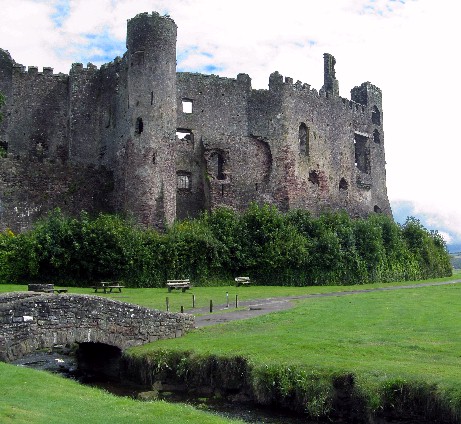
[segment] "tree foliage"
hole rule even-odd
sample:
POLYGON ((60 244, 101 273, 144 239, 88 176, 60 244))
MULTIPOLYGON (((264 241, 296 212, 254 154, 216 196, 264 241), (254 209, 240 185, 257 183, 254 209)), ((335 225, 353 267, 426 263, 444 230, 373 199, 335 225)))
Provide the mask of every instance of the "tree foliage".
POLYGON ((366 283, 422 279, 451 275, 452 270, 444 241, 438 233, 426 230, 416 218, 409 218, 403 226, 398 225, 389 217, 379 214, 360 219, 352 219, 345 212, 327 213, 317 218, 306 211, 297 210, 282 214, 274 206, 252 204, 245 213, 239 214, 229 209, 219 208, 196 219, 175 222, 163 233, 142 229, 118 216, 102 214, 93 218, 84 212, 77 218, 66 217, 58 209, 51 213, 30 231, 15 235, 10 231, 0 234, 0 281, 23 283, 33 281, 44 281, 64 284, 86 285, 99 280, 121 280, 129 286, 160 287, 165 284, 166 279, 191 278, 196 285, 226 282, 238 275, 248 275, 260 284, 273 285, 302 285, 361 284, 366 283))

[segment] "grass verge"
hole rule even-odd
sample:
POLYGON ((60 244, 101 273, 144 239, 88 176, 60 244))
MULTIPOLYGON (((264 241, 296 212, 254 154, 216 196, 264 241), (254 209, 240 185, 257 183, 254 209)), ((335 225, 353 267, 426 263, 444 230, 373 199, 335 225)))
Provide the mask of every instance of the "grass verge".
POLYGON ((199 424, 224 424, 241 423, 241 421, 224 419, 211 414, 199 411, 187 405, 171 404, 162 401, 150 402, 141 402, 126 398, 113 396, 101 390, 83 386, 75 382, 48 373, 0 363, 1 384, 0 389, 0 423, 5 424, 13 423, 18 424, 95 424, 108 423, 127 424, 140 423, 177 424, 180 416, 180 423, 199 424))

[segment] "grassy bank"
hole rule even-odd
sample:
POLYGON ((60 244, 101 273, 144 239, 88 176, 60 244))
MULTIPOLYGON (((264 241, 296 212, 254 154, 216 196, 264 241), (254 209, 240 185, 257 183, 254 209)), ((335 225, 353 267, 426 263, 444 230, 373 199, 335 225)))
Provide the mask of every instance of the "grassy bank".
POLYGON ((294 309, 253 319, 197 330, 180 339, 163 341, 133 349, 130 354, 138 358, 149 358, 159 376, 166 371, 191 384, 196 380, 203 384, 205 370, 214 375, 208 375, 208 384, 219 384, 219 363, 228 368, 229 374, 236 371, 228 364, 239 363, 236 356, 245 362, 244 377, 262 403, 286 403, 290 408, 294 398, 306 403, 304 408, 313 415, 332 415, 334 407, 335 387, 348 380, 348 396, 355 396, 359 403, 365 404, 365 409, 374 413, 413 412, 444 414, 449 422, 456 422, 461 415, 461 341, 458 336, 459 332, 461 285, 452 285, 393 291, 367 293, 356 296, 319 298, 300 301, 294 309))
POLYGON ((236 424, 241 421, 227 420, 195 409, 185 405, 174 405, 163 402, 141 402, 126 398, 116 397, 104 391, 83 386, 73 381, 47 373, 23 368, 11 365, 0 363, 1 384, 0 389, 0 422, 4 424, 12 423, 17 424, 95 424, 108 423, 127 424, 140 423, 177 424, 180 416, 180 423, 199 424, 236 424))

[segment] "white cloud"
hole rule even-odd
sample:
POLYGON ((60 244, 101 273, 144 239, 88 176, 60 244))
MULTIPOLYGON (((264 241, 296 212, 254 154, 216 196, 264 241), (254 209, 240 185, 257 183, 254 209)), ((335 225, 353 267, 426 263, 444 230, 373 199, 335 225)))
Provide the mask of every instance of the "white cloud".
POLYGON ((73 61, 80 60, 84 63, 95 59, 90 56, 111 48, 114 56, 123 54, 127 19, 143 11, 169 13, 178 25, 178 54, 188 49, 190 53, 178 62, 182 69, 202 69, 209 65, 218 66, 220 75, 234 77, 241 72, 249 73, 254 88, 267 88, 269 74, 275 70, 318 89, 323 85, 323 52, 331 52, 337 59, 336 72, 342 96, 349 97, 350 88, 369 80, 383 90, 385 140, 389 197, 394 203, 400 200, 413 202, 417 211, 431 217, 455 238, 461 235, 461 223, 458 168, 461 155, 461 142, 458 129, 458 100, 461 96, 461 89, 457 79, 456 53, 461 36, 458 21, 460 6, 455 1, 411 0, 404 1, 378 0, 288 0, 277 3, 260 0, 217 1, 213 0, 71 0, 38 1, 27 0, 1 0, 2 24, 0 28, 0 47, 8 49, 15 60, 26 65, 50 66, 67 73, 73 61), (52 18, 57 6, 68 6, 68 12, 56 27, 52 18), (112 43, 103 44, 102 39, 88 40, 87 34, 105 34, 112 38, 112 43))

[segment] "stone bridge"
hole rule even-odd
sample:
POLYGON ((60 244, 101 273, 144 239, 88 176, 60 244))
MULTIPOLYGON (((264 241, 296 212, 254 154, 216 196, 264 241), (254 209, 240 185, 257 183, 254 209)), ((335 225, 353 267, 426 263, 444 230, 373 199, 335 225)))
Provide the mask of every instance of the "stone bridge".
POLYGON ((187 331, 194 328, 194 317, 186 314, 163 312, 92 295, 61 294, 50 294, 31 292, 18 292, 0 294, 0 360, 7 362, 12 361, 40 349, 53 347, 54 345, 76 343, 99 343, 117 347, 122 351, 129 347, 140 345, 160 339, 180 337, 187 331))

